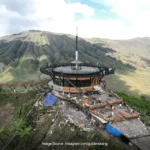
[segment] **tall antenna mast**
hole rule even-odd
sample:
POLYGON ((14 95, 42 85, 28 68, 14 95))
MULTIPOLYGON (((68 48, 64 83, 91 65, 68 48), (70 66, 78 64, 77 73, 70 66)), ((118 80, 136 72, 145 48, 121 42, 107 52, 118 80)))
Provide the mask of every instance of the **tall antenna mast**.
POLYGON ((79 65, 83 63, 82 62, 78 60, 78 28, 76 25, 76 45, 75 56, 75 60, 70 63, 74 65, 71 65, 74 67, 71 69, 76 69, 77 70, 81 69, 81 65, 79 65))
POLYGON ((76 60, 78 60, 78 27, 76 25, 76 60))

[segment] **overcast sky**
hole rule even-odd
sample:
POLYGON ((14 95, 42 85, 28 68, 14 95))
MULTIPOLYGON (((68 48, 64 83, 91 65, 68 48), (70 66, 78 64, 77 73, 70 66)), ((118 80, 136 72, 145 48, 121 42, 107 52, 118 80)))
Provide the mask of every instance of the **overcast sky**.
POLYGON ((141 37, 150 36, 150 0, 0 0, 0 36, 16 33, 33 29, 55 32, 64 33, 75 34, 75 28, 78 24, 79 32, 79 36, 84 37, 97 37, 115 39, 125 39, 137 37, 141 37))

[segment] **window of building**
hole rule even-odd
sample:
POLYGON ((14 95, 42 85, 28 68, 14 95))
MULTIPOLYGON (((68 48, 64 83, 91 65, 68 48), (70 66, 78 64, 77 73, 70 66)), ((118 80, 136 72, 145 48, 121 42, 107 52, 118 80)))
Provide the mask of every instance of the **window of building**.
POLYGON ((75 87, 73 86, 80 87, 87 87, 91 86, 91 80, 70 80, 68 81, 64 80, 64 86, 71 87, 75 87))
POLYGON ((82 87, 87 87, 91 86, 91 80, 82 80, 81 82, 80 80, 81 86, 82 87))

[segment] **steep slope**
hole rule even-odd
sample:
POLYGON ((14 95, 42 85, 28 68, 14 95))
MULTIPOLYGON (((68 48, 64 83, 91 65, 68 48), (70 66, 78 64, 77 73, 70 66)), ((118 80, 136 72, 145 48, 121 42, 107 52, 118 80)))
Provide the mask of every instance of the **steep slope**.
MULTIPOLYGON (((47 62, 54 63, 64 63, 73 61, 75 56, 75 37, 62 34, 58 34, 46 32, 36 31, 28 31, 30 32, 26 32, 14 35, 4 37, 0 39, 0 53, 1 73, 1 77, 0 82, 10 82, 26 80, 36 78, 40 76, 39 67, 43 64, 47 62)), ((114 67, 118 66, 119 69, 123 68, 127 69, 128 67, 124 65, 119 63, 110 57, 106 56, 106 53, 113 51, 111 49, 105 48, 105 49, 100 46, 95 46, 81 38, 79 40, 79 59, 84 62, 91 62, 96 63, 98 62, 104 65, 112 66, 114 67)))
MULTIPOLYGON (((59 63, 64 63, 73 61, 75 57, 75 37, 71 35, 59 34, 49 32, 45 32, 34 30, 30 30, 30 31, 3 37, 0 38, 0 83, 10 83, 14 82, 31 80, 35 80, 47 77, 41 74, 39 70, 40 66, 46 62, 58 64, 59 63)), ((100 63, 100 64, 117 68, 116 69, 116 74, 106 77, 108 87, 118 91, 124 91, 150 95, 149 67, 150 63, 149 58, 150 54, 149 48, 150 38, 138 39, 140 38, 122 41, 120 40, 116 41, 105 39, 96 39, 98 38, 91 39, 87 39, 79 38, 79 43, 78 47, 79 51, 79 59, 84 62, 100 63)))

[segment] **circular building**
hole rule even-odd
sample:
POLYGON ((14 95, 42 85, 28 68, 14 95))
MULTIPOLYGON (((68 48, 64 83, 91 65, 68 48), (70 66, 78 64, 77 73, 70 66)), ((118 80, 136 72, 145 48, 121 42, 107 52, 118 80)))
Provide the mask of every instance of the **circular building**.
POLYGON ((41 67, 40 69, 42 73, 46 74, 51 76, 52 80, 49 84, 50 88, 57 91, 67 93, 76 93, 81 92, 92 91, 93 87, 97 85, 100 85, 101 79, 106 75, 113 74, 115 69, 113 68, 103 67, 99 65, 95 65, 83 63, 81 61, 77 60, 74 61, 69 64, 56 65, 41 67))
POLYGON ((51 79, 53 80, 49 82, 50 89, 51 88, 59 92, 70 93, 79 93, 83 92, 92 91, 93 87, 97 85, 99 86, 102 81, 102 78, 106 75, 113 74, 115 69, 113 68, 104 67, 100 65, 99 64, 95 65, 84 63, 78 60, 78 47, 77 49, 78 41, 78 37, 76 34, 76 43, 75 60, 73 61, 69 64, 51 65, 48 65, 48 64, 45 66, 40 68, 40 71, 45 74, 50 75, 51 79))

